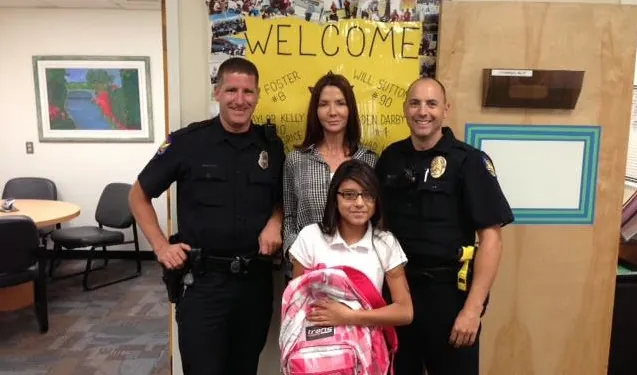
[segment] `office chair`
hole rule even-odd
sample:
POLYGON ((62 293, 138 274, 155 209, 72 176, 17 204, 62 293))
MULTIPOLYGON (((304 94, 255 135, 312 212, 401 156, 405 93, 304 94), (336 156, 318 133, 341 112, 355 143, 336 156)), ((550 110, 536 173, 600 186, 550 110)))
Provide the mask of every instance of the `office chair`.
POLYGON ((58 258, 61 254, 62 249, 73 249, 85 247, 90 247, 85 270, 53 278, 53 262, 50 263, 49 274, 52 279, 60 279, 83 274, 82 284, 85 291, 93 290, 141 276, 141 262, 138 236, 136 223, 128 205, 128 193, 133 185, 122 183, 110 183, 104 189, 99 200, 95 214, 96 226, 86 226, 72 227, 56 230, 51 235, 51 239, 54 243, 53 258, 58 258), (88 277, 91 272, 103 269, 108 265, 108 257, 105 253, 103 266, 92 268, 92 261, 97 247, 101 247, 103 252, 106 252, 108 246, 134 243, 135 248, 136 274, 99 285, 89 286, 88 277), (133 241, 126 241, 122 229, 133 228, 133 241), (112 228, 120 230, 109 230, 104 227, 112 228))
POLYGON ((43 248, 40 244, 37 227, 31 218, 23 215, 0 216, 0 260, 0 288, 14 286, 33 281, 34 289, 34 304, 36 317, 40 328, 40 332, 44 333, 48 332, 48 314, 45 267, 43 248))

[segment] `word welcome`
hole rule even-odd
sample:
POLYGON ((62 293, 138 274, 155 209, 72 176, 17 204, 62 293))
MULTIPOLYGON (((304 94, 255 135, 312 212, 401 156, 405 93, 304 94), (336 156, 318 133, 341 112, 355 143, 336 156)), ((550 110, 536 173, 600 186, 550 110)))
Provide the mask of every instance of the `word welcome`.
POLYGON ((320 25, 312 24, 270 24, 267 33, 256 33, 245 32, 248 51, 252 54, 288 56, 294 55, 299 56, 314 57, 320 54, 327 57, 340 56, 360 57, 364 55, 371 58, 376 50, 379 55, 378 49, 382 46, 386 49, 390 45, 392 58, 413 59, 418 59, 420 28, 408 26, 370 26, 364 28, 356 24, 340 27, 335 24, 325 24, 320 32, 308 28, 317 29, 320 25))

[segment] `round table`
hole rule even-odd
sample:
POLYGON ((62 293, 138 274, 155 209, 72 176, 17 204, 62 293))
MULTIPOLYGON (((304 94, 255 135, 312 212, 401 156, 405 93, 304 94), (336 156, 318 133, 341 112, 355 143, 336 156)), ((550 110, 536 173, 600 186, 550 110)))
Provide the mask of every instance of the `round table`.
MULTIPOLYGON (((14 205, 19 211, 7 213, 0 211, 0 217, 16 215, 22 215, 30 217, 35 223, 38 228, 46 227, 66 222, 80 215, 80 207, 72 203, 61 201, 29 199, 16 199, 14 205)), ((11 311, 23 308, 33 304, 34 299, 32 282, 28 282, 17 286, 4 288, 0 288, 0 311, 11 311)))

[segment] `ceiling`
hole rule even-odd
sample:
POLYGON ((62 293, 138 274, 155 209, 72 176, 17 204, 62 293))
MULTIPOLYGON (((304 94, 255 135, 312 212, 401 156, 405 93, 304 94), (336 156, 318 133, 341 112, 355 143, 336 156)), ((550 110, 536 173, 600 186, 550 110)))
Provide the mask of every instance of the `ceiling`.
POLYGON ((12 7, 13 8, 78 8, 101 9, 115 9, 138 10, 161 10, 161 0, 0 0, 0 8, 12 7))

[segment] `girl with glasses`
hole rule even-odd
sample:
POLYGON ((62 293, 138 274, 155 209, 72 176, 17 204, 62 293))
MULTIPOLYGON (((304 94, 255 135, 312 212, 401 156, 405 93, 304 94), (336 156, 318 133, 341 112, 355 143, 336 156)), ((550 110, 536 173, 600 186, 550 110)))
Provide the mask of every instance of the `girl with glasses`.
POLYGON ((413 309, 409 290, 404 271, 407 258, 395 237, 381 228, 382 206, 379 196, 380 190, 378 181, 372 168, 364 162, 357 160, 344 161, 337 169, 329 186, 322 222, 305 226, 299 233, 289 252, 293 268, 293 277, 297 277, 319 265, 327 267, 348 266, 356 269, 365 274, 381 294, 385 282, 390 293, 392 302, 386 306, 373 310, 352 310, 346 306, 335 301, 317 301, 307 319, 318 325, 370 325, 389 326, 406 325, 412 321, 413 309))

